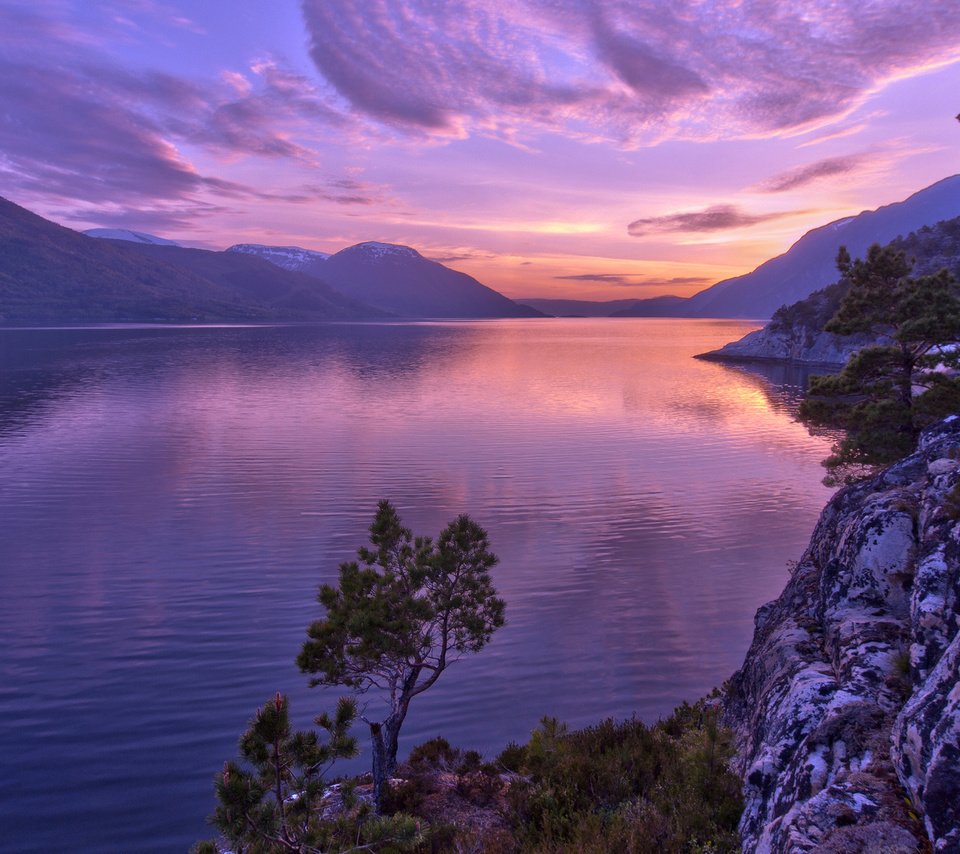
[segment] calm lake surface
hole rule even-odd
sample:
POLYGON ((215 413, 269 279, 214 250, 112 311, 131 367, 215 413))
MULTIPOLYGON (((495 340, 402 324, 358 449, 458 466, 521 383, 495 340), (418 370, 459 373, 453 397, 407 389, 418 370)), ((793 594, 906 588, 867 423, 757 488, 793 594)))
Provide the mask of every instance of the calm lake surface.
POLYGON ((304 726, 337 695, 312 689, 293 663, 309 622, 320 615, 315 592, 362 543, 378 499, 389 497, 415 532, 433 535, 463 511, 485 526, 501 562, 493 573, 509 622, 481 654, 461 661, 412 705, 400 751, 442 732, 452 743, 493 754, 509 741, 525 739, 544 713, 581 725, 609 716, 653 720, 723 681, 738 666, 749 642, 754 609, 779 593, 829 493, 820 483, 827 445, 792 420, 800 377, 759 373, 691 359, 756 327, 743 322, 624 319, 251 328, 0 330, 0 756, 0 851, 176 852, 211 834, 212 781, 256 707, 279 689, 290 694, 293 714, 304 726))

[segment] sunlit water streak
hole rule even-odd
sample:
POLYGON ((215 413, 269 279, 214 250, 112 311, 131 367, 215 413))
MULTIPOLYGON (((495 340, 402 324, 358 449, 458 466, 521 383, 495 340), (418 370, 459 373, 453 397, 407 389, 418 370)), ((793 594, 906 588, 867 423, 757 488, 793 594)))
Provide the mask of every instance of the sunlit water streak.
POLYGON ((828 493, 819 482, 826 441, 812 438, 791 418, 795 391, 752 373, 689 358, 738 337, 751 326, 733 321, 561 320, 272 328, 217 328, 0 331, 0 616, 6 637, 0 649, 0 756, 0 851, 181 851, 206 834, 213 779, 255 707, 278 689, 291 693, 293 712, 303 726, 333 698, 309 689, 293 663, 307 624, 319 615, 314 592, 362 542, 378 498, 390 497, 414 531, 433 534, 461 511, 486 526, 500 560, 495 582, 508 604, 508 624, 481 655, 461 662, 413 706, 401 750, 441 732, 454 743, 488 752, 525 737, 544 713, 581 725, 608 716, 653 719, 718 684, 736 668, 748 643, 754 610, 783 587, 786 560, 798 557, 828 493))

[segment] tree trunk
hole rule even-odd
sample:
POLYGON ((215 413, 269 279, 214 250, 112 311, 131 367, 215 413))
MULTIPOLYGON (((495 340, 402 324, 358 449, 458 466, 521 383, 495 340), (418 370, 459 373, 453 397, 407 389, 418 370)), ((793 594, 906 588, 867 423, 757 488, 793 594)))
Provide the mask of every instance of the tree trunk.
POLYGON ((901 371, 899 379, 899 397, 906 411, 908 420, 903 429, 908 430, 914 440, 919 432, 916 427, 913 403, 913 375, 915 367, 915 360, 905 347, 901 346, 901 371))
POLYGON ((383 797, 387 781, 393 776, 397 763, 398 741, 399 732, 407 711, 403 709, 388 716, 382 724, 373 722, 369 723, 372 746, 372 768, 375 802, 377 814, 382 814, 383 797))

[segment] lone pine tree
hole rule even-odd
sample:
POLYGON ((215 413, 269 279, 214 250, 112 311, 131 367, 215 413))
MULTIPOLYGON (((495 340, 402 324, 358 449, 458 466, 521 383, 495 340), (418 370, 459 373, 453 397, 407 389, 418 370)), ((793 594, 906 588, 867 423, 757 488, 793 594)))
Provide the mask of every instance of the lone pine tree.
POLYGON ((393 774, 397 761, 398 737, 412 700, 434 685, 446 667, 467 653, 479 652, 489 641, 494 631, 504 624, 505 603, 496 593, 490 573, 498 558, 489 551, 487 533, 465 514, 458 517, 441 532, 436 542, 427 537, 413 537, 389 501, 381 501, 370 529, 370 548, 360 547, 357 560, 340 564, 338 585, 322 585, 317 597, 326 614, 308 627, 308 637, 297 660, 302 671, 315 675, 310 685, 346 685, 359 694, 375 689, 386 698, 387 714, 379 721, 363 717, 371 734, 374 787, 379 808, 385 781, 393 774))
POLYGON ((840 335, 869 333, 882 343, 864 348, 852 356, 838 375, 812 377, 808 397, 801 406, 800 417, 809 424, 842 429, 846 433, 823 463, 829 472, 824 481, 831 485, 855 480, 912 452, 922 428, 960 407, 960 383, 952 374, 960 356, 954 346, 960 341, 960 295, 957 282, 947 270, 918 278, 910 278, 911 264, 902 251, 874 244, 865 258, 853 261, 843 246, 837 257, 837 268, 850 285, 847 293, 825 330, 840 335))

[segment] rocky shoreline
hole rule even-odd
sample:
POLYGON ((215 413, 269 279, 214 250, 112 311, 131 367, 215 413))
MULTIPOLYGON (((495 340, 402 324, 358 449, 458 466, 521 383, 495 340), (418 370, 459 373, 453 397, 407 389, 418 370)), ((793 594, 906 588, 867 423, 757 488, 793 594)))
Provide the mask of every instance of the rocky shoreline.
POLYGON ((744 852, 863 852, 960 852, 960 460, 960 418, 953 416, 923 433, 918 451, 870 480, 840 490, 825 507, 806 551, 797 563, 781 596, 758 610, 754 638, 741 669, 731 678, 724 700, 724 720, 735 732, 738 753, 734 767, 744 780, 745 809, 740 826, 744 852))
POLYGON ((851 355, 863 347, 876 342, 867 336, 837 336, 819 329, 799 326, 777 327, 773 323, 749 333, 737 341, 726 344, 722 348, 695 356, 699 359, 722 362, 743 363, 770 362, 839 368, 845 364, 851 355))

